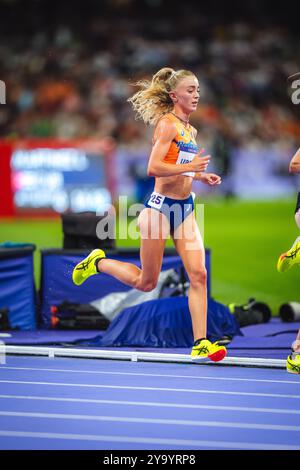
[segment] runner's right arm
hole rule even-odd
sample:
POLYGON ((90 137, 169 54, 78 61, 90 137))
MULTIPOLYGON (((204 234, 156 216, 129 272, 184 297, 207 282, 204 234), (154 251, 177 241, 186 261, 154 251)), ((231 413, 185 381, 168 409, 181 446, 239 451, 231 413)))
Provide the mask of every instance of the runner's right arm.
POLYGON ((156 139, 151 152, 147 172, 148 176, 158 177, 165 176, 172 176, 181 174, 187 172, 200 172, 205 171, 210 160, 210 156, 200 157, 202 150, 196 155, 191 163, 183 164, 173 164, 162 162, 169 149, 171 144, 177 133, 176 127, 169 121, 162 119, 158 124, 156 131, 156 139))

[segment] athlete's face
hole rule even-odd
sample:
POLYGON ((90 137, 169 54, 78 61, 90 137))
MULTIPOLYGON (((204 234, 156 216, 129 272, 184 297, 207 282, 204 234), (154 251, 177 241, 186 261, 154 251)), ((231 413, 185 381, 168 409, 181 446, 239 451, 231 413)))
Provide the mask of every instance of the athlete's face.
POLYGON ((198 103, 200 95, 199 90, 199 83, 196 77, 191 75, 182 79, 177 85, 175 89, 171 93, 170 91, 170 95, 173 100, 174 104, 180 107, 185 113, 190 113, 196 110, 198 103))

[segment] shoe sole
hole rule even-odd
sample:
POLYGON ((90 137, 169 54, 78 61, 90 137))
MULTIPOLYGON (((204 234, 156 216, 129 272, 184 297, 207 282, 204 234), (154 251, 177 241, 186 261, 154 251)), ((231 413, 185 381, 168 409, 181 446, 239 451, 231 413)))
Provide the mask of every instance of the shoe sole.
POLYGON ((298 264, 300 262, 296 260, 296 257, 298 252, 299 254, 300 250, 299 242, 293 246, 289 251, 281 254, 277 263, 277 268, 278 272, 282 273, 285 272, 291 268, 294 264, 298 264), (294 257, 291 256, 292 252, 296 256, 294 257))
POLYGON ((285 253, 280 256, 280 257, 277 264, 277 268, 278 272, 282 273, 287 271, 288 270, 292 267, 292 263, 287 256, 287 253, 285 253))
POLYGON ((208 363, 210 362, 210 358, 209 360, 208 356, 204 357, 199 357, 199 356, 197 357, 191 357, 193 363, 197 363, 195 364, 202 363, 208 363))
POLYGON ((210 355, 208 355, 209 359, 213 361, 214 362, 218 362, 224 359, 227 353, 227 351, 225 350, 220 350, 210 355))
POLYGON ((221 350, 215 352, 215 353, 205 356, 191 356, 191 359, 194 361, 203 361, 208 359, 214 362, 218 362, 225 358, 226 354, 227 356, 227 351, 223 349, 221 350))

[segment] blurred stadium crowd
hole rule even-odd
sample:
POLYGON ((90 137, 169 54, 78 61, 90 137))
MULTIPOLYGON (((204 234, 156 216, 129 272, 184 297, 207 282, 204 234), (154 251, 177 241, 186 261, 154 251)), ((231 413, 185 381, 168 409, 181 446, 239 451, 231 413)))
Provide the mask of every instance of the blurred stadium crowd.
MULTIPOLYGON (((149 76, 163 66, 192 69, 199 78, 201 93, 200 106, 192 118, 204 144, 208 142, 217 153, 222 163, 224 173, 229 169, 231 148, 247 145, 275 145, 284 148, 297 146, 300 137, 299 106, 293 105, 287 91, 286 77, 300 70, 300 38, 284 26, 271 25, 265 27, 243 19, 232 22, 211 21, 205 14, 194 15, 184 10, 178 15, 156 17, 155 21, 142 13, 133 17, 123 16, 90 15, 82 28, 63 15, 50 31, 38 27, 38 22, 26 35, 16 34, 0 44, 1 79, 5 81, 8 95, 7 105, 0 108, 0 135, 12 138, 27 137, 51 137, 72 138, 92 136, 98 138, 110 135, 120 145, 128 150, 142 148, 149 144, 151 131, 135 119, 129 105, 126 100, 136 89, 131 85, 140 78, 149 76)), ((112 2, 122 4, 121 0, 112 2)))

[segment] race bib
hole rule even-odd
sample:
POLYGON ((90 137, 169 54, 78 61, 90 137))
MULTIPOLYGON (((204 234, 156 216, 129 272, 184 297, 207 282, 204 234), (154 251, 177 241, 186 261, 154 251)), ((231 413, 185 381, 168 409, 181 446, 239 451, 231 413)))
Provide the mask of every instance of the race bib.
POLYGON ((163 202, 165 198, 166 197, 156 192, 153 192, 150 197, 147 203, 150 206, 154 208, 159 209, 162 207, 163 202))
MULTIPOLYGON (((196 154, 194 153, 182 151, 180 151, 177 159, 176 164, 186 164, 192 162, 196 154)), ((182 173, 182 175, 194 177, 196 173, 192 172, 184 172, 186 173, 182 173)))

